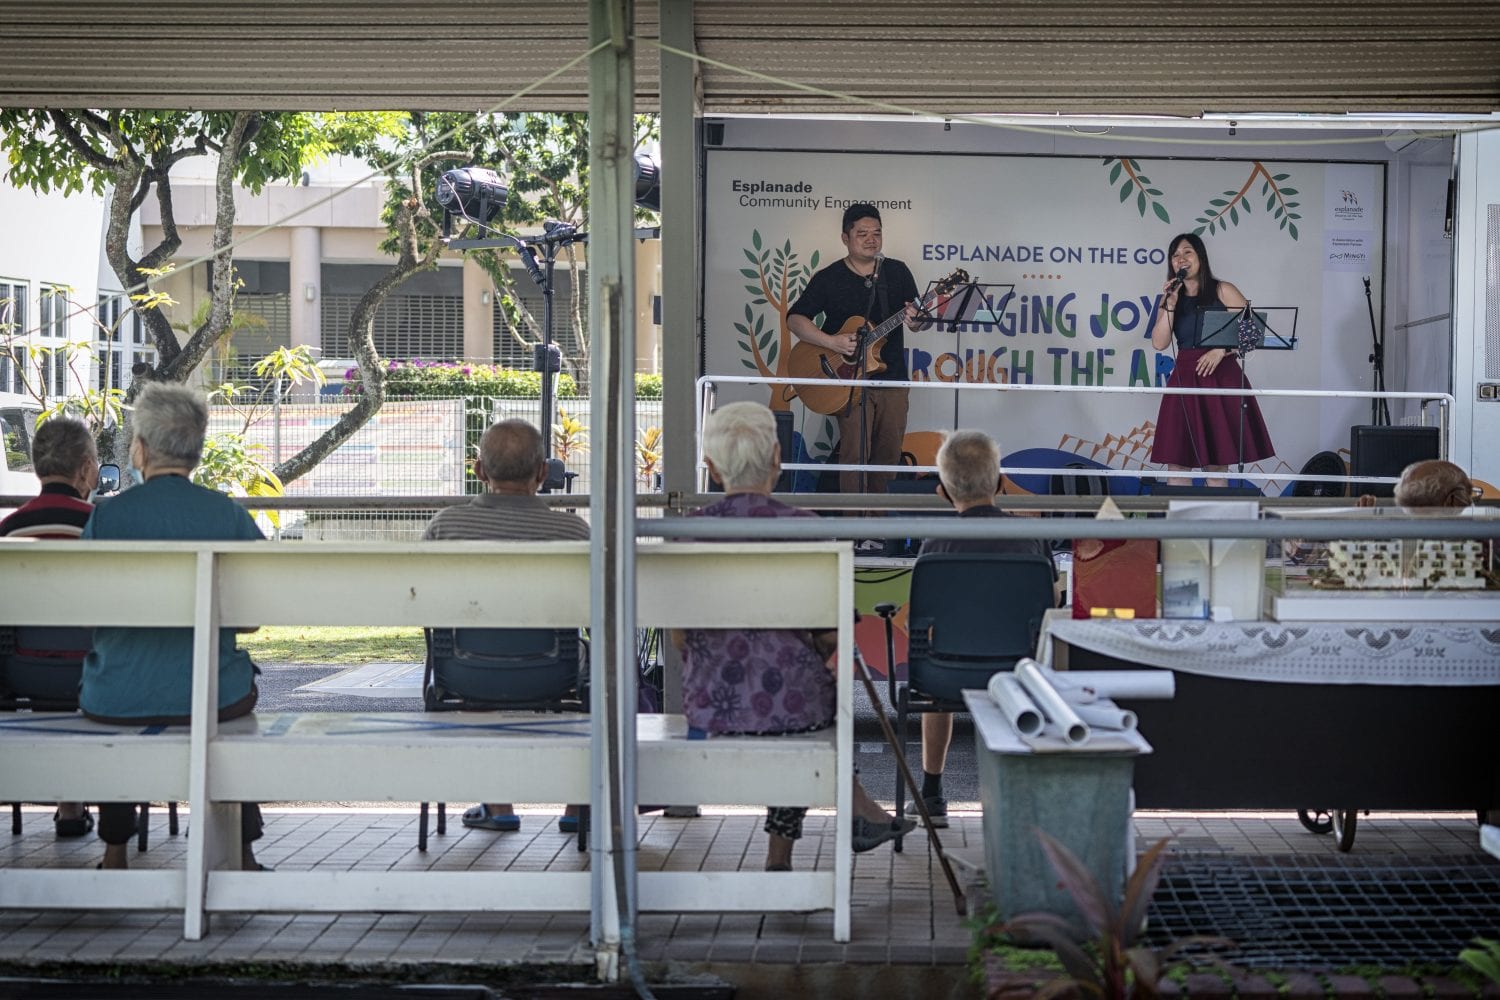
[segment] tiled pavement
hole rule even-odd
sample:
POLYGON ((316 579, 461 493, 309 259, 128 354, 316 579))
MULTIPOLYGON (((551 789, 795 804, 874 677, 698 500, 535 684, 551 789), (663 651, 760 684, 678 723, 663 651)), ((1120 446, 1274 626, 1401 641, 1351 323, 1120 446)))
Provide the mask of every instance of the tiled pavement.
MULTIPOLYGON (((217 915, 205 940, 183 941, 180 915, 148 913, 0 912, 0 964, 70 963, 267 964, 373 966, 452 963, 457 966, 552 963, 583 966, 591 962, 587 914, 351 915, 217 915)), ((641 958, 688 968, 815 966, 926 967, 960 990, 970 932, 956 910, 940 869, 919 830, 900 855, 884 847, 856 858, 852 942, 832 942, 830 912, 805 915, 643 915, 638 926, 641 958)), ((349 870, 582 869, 588 860, 556 826, 553 813, 524 812, 522 833, 499 834, 465 830, 452 815, 446 836, 432 838, 428 853, 416 851, 416 809, 285 809, 267 806, 267 836, 256 846, 260 860, 281 870, 349 870)), ((758 813, 717 810, 694 820, 641 816, 639 863, 642 870, 759 869, 766 847, 758 813)), ((1141 846, 1170 835, 1176 850, 1272 855, 1334 851, 1332 838, 1305 833, 1293 815, 1282 813, 1183 814, 1143 812, 1134 823, 1141 846)), ((1472 855, 1477 849, 1477 830, 1471 815, 1376 814, 1361 821, 1355 850, 1361 854, 1472 855)), ((48 811, 27 809, 24 834, 0 842, 0 866, 83 867, 95 863, 102 849, 95 839, 57 841, 48 811)), ((798 866, 831 867, 832 816, 813 813, 793 859, 798 866)), ((131 855, 132 866, 181 867, 187 838, 167 836, 164 810, 157 809, 149 852, 131 855)), ((981 856, 981 820, 973 811, 956 814, 942 839, 957 855, 981 856)))

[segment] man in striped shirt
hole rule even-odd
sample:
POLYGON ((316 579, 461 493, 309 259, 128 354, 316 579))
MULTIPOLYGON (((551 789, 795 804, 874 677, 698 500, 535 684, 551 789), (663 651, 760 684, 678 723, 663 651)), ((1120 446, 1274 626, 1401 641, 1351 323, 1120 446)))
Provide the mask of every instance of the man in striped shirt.
MULTIPOLYGON (((491 425, 482 436, 474 466, 475 476, 486 485, 486 492, 474 497, 468 504, 446 508, 433 517, 424 534, 424 540, 498 540, 539 541, 588 540, 589 524, 574 514, 550 508, 536 495, 548 477, 543 439, 536 427, 521 419, 510 419, 491 425)), ((476 805, 465 812, 462 823, 467 827, 500 831, 519 830, 519 820, 509 802, 476 805)), ((576 810, 570 806, 560 825, 565 832, 577 831, 576 810)))
POLYGON ((36 433, 32 447, 34 468, 41 485, 41 493, 0 522, 0 534, 42 538, 78 538, 94 507, 84 499, 97 483, 99 468, 95 443, 86 425, 74 418, 54 417, 41 424, 36 433))
MULTIPOLYGON (((32 446, 32 461, 41 485, 41 493, 0 522, 0 535, 46 539, 78 539, 94 508, 85 498, 97 483, 99 468, 95 442, 86 425, 72 418, 53 417, 38 427, 32 446)), ((95 821, 82 802, 60 802, 53 818, 57 837, 86 836, 93 828, 95 821)), ((73 651, 50 650, 41 656, 58 658, 62 666, 78 671, 87 649, 73 651)))

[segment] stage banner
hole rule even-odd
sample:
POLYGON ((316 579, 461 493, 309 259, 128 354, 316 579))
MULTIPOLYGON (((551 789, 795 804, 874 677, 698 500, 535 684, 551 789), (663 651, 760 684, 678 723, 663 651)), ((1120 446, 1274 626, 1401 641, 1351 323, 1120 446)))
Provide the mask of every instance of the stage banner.
MULTIPOLYGON (((987 155, 830 153, 711 149, 706 152, 705 353, 708 374, 785 376, 792 342, 785 314, 813 272, 843 256, 839 220, 847 203, 866 200, 881 208, 887 256, 907 263, 922 289, 962 267, 987 297, 968 313, 972 321, 905 335, 910 377, 934 387, 913 389, 906 450, 929 464, 942 431, 958 427, 983 429, 999 439, 1007 465, 1051 468, 1078 465, 1152 473, 1149 455, 1161 397, 1150 390, 1166 384, 1174 354, 1151 349, 1152 305, 1167 276, 1166 252, 1173 235, 1195 231, 1204 238, 1214 274, 1235 284, 1269 322, 1268 348, 1250 354, 1246 374, 1255 388, 1369 389, 1370 332, 1364 281, 1370 278, 1377 311, 1380 301, 1386 176, 1382 164, 1142 158, 987 155), (1132 386, 1132 393, 952 391, 956 385, 1132 386)), ((1315 452, 1347 446, 1349 427, 1368 416, 1369 401, 1279 400, 1260 403, 1277 455, 1246 467, 1246 472, 1293 473, 1315 452)), ((719 399, 756 399, 794 412, 802 460, 826 459, 835 438, 833 418, 808 411, 781 387, 725 384, 719 399)), ((1023 491, 1049 492, 1048 475, 1016 478, 1023 491)), ((1136 492, 1134 480, 1111 480, 1115 492, 1136 492)))

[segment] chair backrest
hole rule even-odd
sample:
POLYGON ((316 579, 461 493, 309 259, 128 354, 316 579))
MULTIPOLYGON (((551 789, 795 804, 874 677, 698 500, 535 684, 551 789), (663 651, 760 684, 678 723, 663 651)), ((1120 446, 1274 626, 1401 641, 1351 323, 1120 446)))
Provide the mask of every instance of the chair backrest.
POLYGON ((574 707, 581 701, 580 680, 581 675, 580 642, 577 630, 460 628, 426 630, 428 654, 424 679, 424 701, 429 709, 496 707, 555 709, 574 707))
POLYGON ((963 686, 982 687, 989 674, 1012 667, 1017 659, 1033 654, 1045 611, 1055 605, 1054 572, 1051 560, 1041 555, 1005 553, 929 553, 918 558, 913 568, 908 623, 910 641, 908 675, 913 688, 940 697, 955 699, 963 686))
POLYGON ((32 708, 38 710, 64 711, 77 708, 83 660, 92 644, 93 629, 87 628, 52 626, 16 626, 4 629, 5 636, 0 636, 0 709, 32 708))

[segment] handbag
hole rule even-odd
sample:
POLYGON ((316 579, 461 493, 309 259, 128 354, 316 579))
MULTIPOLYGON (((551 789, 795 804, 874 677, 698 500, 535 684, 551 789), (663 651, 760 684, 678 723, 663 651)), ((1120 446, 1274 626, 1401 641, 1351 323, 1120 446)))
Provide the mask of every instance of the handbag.
POLYGON ((1263 344, 1264 329, 1248 303, 1240 310, 1237 322, 1237 356, 1243 358, 1251 351, 1263 344))

